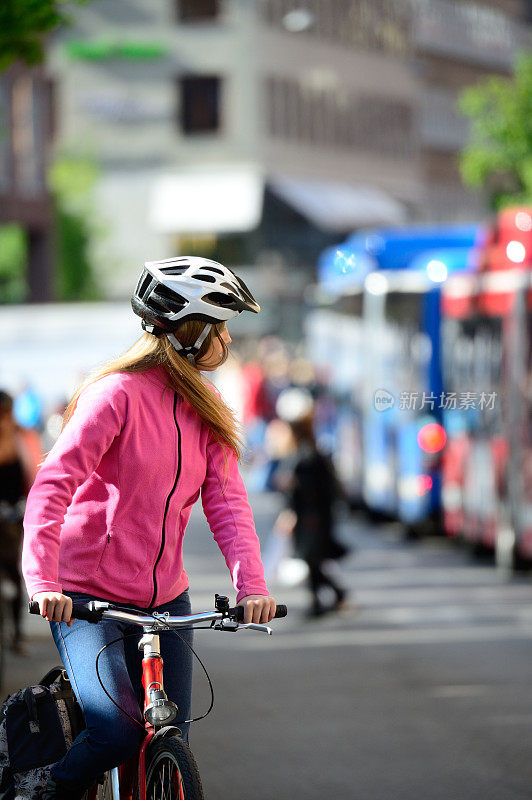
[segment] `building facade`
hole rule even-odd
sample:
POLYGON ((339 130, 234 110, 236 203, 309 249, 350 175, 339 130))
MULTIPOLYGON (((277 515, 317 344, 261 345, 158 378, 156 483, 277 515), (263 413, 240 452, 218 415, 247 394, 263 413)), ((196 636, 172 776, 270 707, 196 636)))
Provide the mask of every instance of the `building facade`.
POLYGON ((24 229, 27 245, 27 272, 28 300, 33 301, 47 301, 52 299, 53 291, 52 281, 53 265, 52 199, 47 186, 46 173, 50 155, 53 131, 52 83, 42 66, 31 68, 17 62, 0 75, 0 224, 16 223, 24 229))
POLYGON ((263 264, 274 283, 290 294, 296 267, 310 276, 319 250, 357 228, 414 221, 475 221, 483 216, 482 200, 461 187, 456 157, 467 136, 467 123, 456 114, 457 91, 490 73, 510 74, 516 54, 531 42, 524 1, 477 2, 445 0, 161 0, 147 3, 142 0, 100 0, 76 10, 76 23, 55 38, 50 65, 57 84, 59 150, 91 156, 102 168, 97 190, 97 212, 109 231, 95 249, 95 259, 110 297, 125 297, 142 261, 181 252, 200 252, 241 264, 263 264))

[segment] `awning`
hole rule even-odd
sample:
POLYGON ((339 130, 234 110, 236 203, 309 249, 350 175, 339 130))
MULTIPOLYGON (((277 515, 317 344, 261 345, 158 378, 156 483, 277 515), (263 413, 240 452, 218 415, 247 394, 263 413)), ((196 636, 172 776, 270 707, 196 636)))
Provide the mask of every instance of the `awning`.
POLYGON ((268 185, 274 193, 298 211, 317 227, 323 230, 334 232, 350 231, 360 227, 402 224, 406 218, 406 211, 402 204, 380 189, 361 185, 339 182, 297 179, 288 177, 268 178, 268 185))
POLYGON ((257 168, 252 166, 239 165, 225 168, 210 166, 203 169, 196 168, 160 177, 154 184, 149 204, 149 221, 154 230, 164 233, 213 233, 244 232, 256 228, 261 221, 264 190, 263 176, 257 168))
POLYGON ((162 176, 155 181, 149 201, 149 222, 154 230, 164 233, 222 233, 251 231, 259 225, 262 215, 265 183, 271 191, 320 229, 332 232, 344 232, 367 226, 397 225, 405 221, 405 210, 402 204, 380 189, 354 184, 274 176, 265 179, 259 167, 251 165, 236 165, 195 167, 162 176))

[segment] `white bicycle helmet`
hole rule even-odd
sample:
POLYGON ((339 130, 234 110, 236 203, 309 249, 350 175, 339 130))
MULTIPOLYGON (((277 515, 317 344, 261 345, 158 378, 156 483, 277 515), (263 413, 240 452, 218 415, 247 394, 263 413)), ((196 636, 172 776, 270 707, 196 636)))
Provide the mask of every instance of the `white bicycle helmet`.
POLYGON ((243 281, 230 269, 215 261, 199 257, 184 256, 158 261, 146 262, 131 301, 134 313, 141 317, 143 329, 155 335, 166 333, 174 347, 192 362, 209 332, 212 324, 229 320, 244 311, 259 312, 260 307, 243 281), (186 320, 199 320, 207 323, 199 338, 191 347, 184 348, 172 333, 186 320))

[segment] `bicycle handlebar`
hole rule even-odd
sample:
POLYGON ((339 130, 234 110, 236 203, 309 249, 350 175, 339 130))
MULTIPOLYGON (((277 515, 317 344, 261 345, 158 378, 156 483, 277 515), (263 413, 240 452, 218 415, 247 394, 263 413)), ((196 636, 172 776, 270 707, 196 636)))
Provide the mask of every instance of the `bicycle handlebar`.
MULTIPOLYGON (((111 603, 96 601, 90 601, 86 603, 74 603, 71 618, 83 620, 93 623, 100 622, 103 617, 119 617, 124 618, 128 615, 129 621, 142 625, 154 624, 157 619, 148 614, 144 618, 139 610, 137 617, 133 611, 122 611, 111 603)), ((196 614, 180 617, 167 617, 161 616, 163 626, 170 624, 177 626, 182 626, 202 622, 231 619, 239 623, 244 623, 244 606, 237 606, 228 610, 225 614, 220 612, 212 612, 196 614)), ((28 608, 30 614, 40 615, 39 602, 30 600, 28 608)), ((286 605, 279 604, 276 609, 275 618, 283 618, 288 614, 286 605)))

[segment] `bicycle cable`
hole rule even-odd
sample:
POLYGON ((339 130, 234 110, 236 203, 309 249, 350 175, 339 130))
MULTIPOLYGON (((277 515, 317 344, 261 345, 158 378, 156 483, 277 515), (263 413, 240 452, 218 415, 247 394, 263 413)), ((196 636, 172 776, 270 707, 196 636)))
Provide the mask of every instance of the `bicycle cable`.
MULTIPOLYGON (((201 666, 206 676, 211 694, 211 701, 208 709, 203 715, 186 720, 181 720, 174 723, 175 725, 192 723, 205 718, 211 711, 214 705, 214 692, 213 685, 207 670, 201 659, 192 646, 168 623, 164 619, 149 612, 144 612, 158 622, 162 623, 184 643, 190 650, 201 666)), ((100 649, 96 657, 95 665, 97 678, 102 689, 106 695, 117 708, 145 731, 145 727, 118 703, 114 699, 106 689, 101 678, 98 666, 100 657, 105 650, 111 645, 130 637, 139 636, 139 632, 126 633, 107 643, 100 649)), ((185 630, 193 630, 212 629, 212 626, 192 626, 185 630)), ((126 610, 133 611, 138 614, 138 609, 134 609, 121 605, 119 610, 126 610)))
POLYGON ((138 636, 137 632, 126 634, 124 634, 105 644, 98 652, 95 663, 96 674, 100 685, 105 694, 118 709, 127 716, 145 732, 145 727, 118 703, 114 699, 106 689, 101 678, 98 667, 98 664, 100 657, 105 650, 112 645, 120 641, 124 641, 127 638, 134 636, 138 636))
MULTIPOLYGON (((163 622, 171 632, 175 634, 191 651, 201 666, 206 676, 209 686, 211 694, 211 701, 208 710, 202 715, 198 717, 180 721, 174 724, 186 724, 198 721, 205 718, 211 711, 214 705, 214 691, 211 679, 203 662, 192 646, 165 620, 157 617, 158 620, 163 622)), ((202 627, 191 626, 194 630, 208 629, 212 629, 212 625, 210 626, 200 626, 202 627)))
MULTIPOLYGON (((116 610, 125 610, 137 614, 142 611, 157 621, 161 622, 185 644, 190 649, 194 656, 200 664, 206 676, 211 694, 211 701, 208 709, 202 716, 187 720, 183 720, 175 724, 188 724, 205 718, 211 711, 214 705, 214 691, 211 679, 206 668, 201 659, 194 649, 165 619, 153 612, 123 604, 116 604, 116 610)), ((188 628, 182 628, 182 630, 210 630, 213 626, 212 622, 210 626, 191 626, 188 628)), ((97 675, 103 690, 107 693, 101 681, 97 669, 97 675)), ((105 649, 106 645, 102 649, 97 656, 97 662, 101 652, 105 649)), ((126 638, 126 636, 137 635, 136 634, 125 634, 122 638, 126 638)), ((120 709, 121 707, 115 703, 120 709)), ((119 641, 119 639, 113 641, 119 641)))

